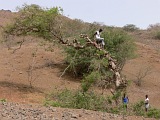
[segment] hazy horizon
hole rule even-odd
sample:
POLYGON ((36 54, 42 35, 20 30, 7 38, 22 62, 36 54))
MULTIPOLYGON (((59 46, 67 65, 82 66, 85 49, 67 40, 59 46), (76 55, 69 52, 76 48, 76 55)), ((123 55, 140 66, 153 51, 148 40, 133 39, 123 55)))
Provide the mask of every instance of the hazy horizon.
POLYGON ((79 19, 90 23, 97 22, 102 23, 108 26, 111 26, 122 27, 128 24, 133 24, 142 29, 147 29, 151 24, 155 24, 160 23, 160 17, 159 15, 160 11, 159 7, 160 5, 160 1, 158 0, 150 1, 152 0, 140 0, 142 1, 134 0, 120 0, 122 1, 114 0, 103 0, 97 1, 87 0, 76 0, 78 1, 72 0, 40 0, 42 1, 34 0, 35 1, 29 0, 22 0, 20 1, 16 0, 12 3, 10 3, 10 0, 6 0, 4 1, 0 0, 0 9, 15 11, 16 11, 16 7, 22 7, 23 4, 28 4, 28 5, 32 4, 36 4, 44 8, 48 8, 55 7, 57 6, 62 8, 64 11, 63 15, 68 17, 72 19, 79 19))

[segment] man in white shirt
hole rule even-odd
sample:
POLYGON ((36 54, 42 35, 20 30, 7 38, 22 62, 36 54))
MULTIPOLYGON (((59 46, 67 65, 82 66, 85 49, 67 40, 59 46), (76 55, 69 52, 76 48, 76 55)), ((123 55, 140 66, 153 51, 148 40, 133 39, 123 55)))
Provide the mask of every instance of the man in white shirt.
POLYGON ((146 95, 145 104, 145 110, 147 113, 149 106, 149 100, 148 95, 146 95))
POLYGON ((97 30, 95 34, 94 34, 96 38, 96 43, 98 44, 102 44, 103 49, 105 45, 104 38, 102 38, 101 39, 100 34, 103 30, 101 29, 100 28, 98 32, 97 30))

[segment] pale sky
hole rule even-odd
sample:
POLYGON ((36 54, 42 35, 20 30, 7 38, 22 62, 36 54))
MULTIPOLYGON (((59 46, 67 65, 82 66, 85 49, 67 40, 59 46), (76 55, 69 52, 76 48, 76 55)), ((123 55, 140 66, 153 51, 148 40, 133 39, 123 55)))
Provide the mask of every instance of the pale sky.
POLYGON ((142 29, 146 29, 150 24, 153 24, 160 23, 160 0, 0 0, 0 9, 15 11, 15 9, 18 5, 20 7, 25 3, 29 5, 32 4, 36 4, 42 7, 46 7, 49 8, 57 6, 63 8, 63 15, 67 16, 70 18, 83 20, 85 22, 91 22, 89 23, 95 22, 99 22, 109 26, 115 26, 122 27, 127 24, 133 24, 142 29))

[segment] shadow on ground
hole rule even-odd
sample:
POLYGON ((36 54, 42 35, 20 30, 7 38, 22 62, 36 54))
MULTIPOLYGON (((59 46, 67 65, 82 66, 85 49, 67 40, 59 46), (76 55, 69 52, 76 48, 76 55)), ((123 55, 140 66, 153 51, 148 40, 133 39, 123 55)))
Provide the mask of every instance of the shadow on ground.
POLYGON ((18 83, 16 83, 5 81, 0 81, 0 87, 6 87, 13 90, 13 91, 17 91, 27 93, 43 93, 42 89, 38 88, 32 87, 31 86, 18 83))

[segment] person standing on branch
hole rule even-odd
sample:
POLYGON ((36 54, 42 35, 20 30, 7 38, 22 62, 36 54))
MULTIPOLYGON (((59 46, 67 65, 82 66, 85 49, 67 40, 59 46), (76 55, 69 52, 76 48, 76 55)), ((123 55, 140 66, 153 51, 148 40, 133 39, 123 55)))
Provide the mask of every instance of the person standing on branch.
POLYGON ((101 38, 100 33, 104 30, 100 29, 99 30, 95 32, 94 36, 96 37, 96 43, 102 45, 102 47, 103 49, 105 45, 104 38, 101 38))

